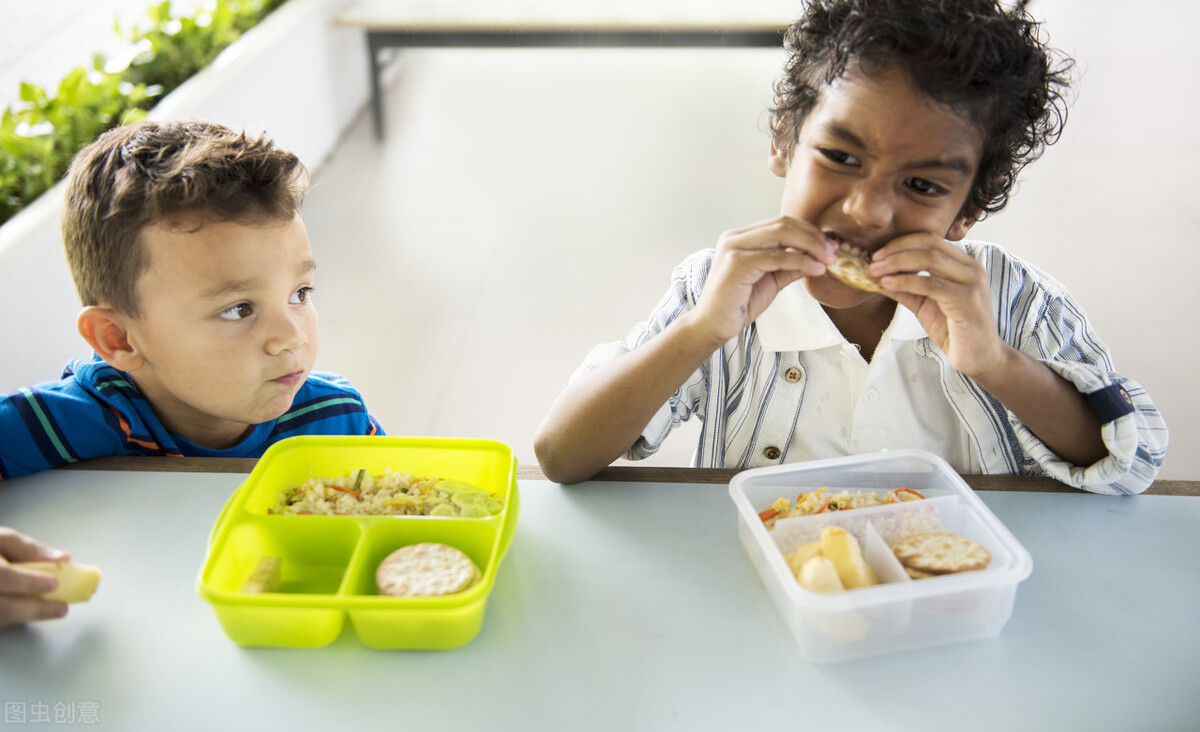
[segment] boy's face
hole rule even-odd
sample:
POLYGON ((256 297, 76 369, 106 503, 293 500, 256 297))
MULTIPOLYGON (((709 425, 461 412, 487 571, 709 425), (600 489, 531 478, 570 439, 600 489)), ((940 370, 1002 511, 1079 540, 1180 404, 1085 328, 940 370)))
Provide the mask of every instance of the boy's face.
MULTIPOLYGON (((853 68, 821 91, 819 99, 799 130, 798 139, 789 152, 772 147, 770 170, 785 179, 781 213, 814 224, 832 240, 846 243, 870 253, 900 235, 924 232, 953 240, 962 239, 973 221, 959 216, 972 187, 982 152, 982 133, 964 117, 917 91, 902 71, 894 68, 869 76, 853 68)), ((822 304, 837 308, 853 307, 883 295, 855 289, 827 276, 805 279, 810 293, 822 304)))
POLYGON ((316 269, 305 228, 299 216, 289 221, 268 220, 252 225, 234 222, 206 222, 181 229, 157 224, 146 227, 141 234, 149 264, 136 286, 141 315, 126 322, 129 341, 144 361, 130 373, 168 429, 206 447, 228 447, 237 442, 251 426, 283 415, 312 368, 319 346, 318 314, 310 297, 316 269))

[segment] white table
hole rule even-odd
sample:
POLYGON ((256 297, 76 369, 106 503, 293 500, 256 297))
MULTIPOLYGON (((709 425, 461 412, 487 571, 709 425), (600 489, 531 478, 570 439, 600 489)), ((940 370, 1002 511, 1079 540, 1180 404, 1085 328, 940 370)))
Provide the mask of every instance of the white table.
POLYGON ((518 533, 497 579, 481 634, 462 649, 442 652, 373 651, 359 644, 350 628, 330 646, 313 650, 241 648, 225 638, 211 610, 193 589, 212 522, 243 474, 73 470, 16 479, 0 486, 0 524, 12 525, 105 570, 94 600, 74 607, 66 619, 0 630, 0 697, 6 713, 1 729, 36 727, 33 715, 91 715, 99 728, 118 730, 478 729, 483 730, 1175 730, 1196 729, 1200 714, 1200 572, 1200 498, 1157 495, 1123 499, 1081 494, 982 491, 980 495, 1032 554, 1035 571, 1019 588, 1011 621, 997 638, 829 666, 815 666, 802 659, 737 539, 735 512, 724 485, 595 482, 569 487, 533 480, 522 481, 518 533))

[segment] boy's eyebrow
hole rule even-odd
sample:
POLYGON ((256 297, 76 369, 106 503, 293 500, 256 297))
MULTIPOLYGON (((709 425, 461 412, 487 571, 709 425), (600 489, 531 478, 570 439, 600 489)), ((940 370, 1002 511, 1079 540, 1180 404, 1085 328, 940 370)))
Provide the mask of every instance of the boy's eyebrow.
MULTIPOLYGON (((202 299, 219 299, 232 294, 244 292, 252 289, 257 282, 252 279, 226 281, 201 293, 202 299)), ((316 270, 316 263, 314 258, 308 258, 300 263, 296 270, 297 276, 303 276, 316 270)))
MULTIPOLYGON (((974 167, 968 159, 960 156, 955 156, 948 158, 941 158, 919 161, 907 165, 907 169, 943 169, 961 173, 965 178, 974 175, 974 167)), ((826 126, 829 133, 861 149, 867 149, 866 145, 858 136, 848 129, 835 123, 831 123, 826 126)))

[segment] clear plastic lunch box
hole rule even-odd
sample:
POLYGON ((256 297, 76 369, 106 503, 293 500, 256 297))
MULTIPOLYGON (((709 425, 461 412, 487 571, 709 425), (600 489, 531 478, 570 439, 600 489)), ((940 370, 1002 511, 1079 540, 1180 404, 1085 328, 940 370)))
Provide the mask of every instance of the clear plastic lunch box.
POLYGON ((1033 561, 1027 551, 945 461, 921 450, 899 450, 748 470, 734 476, 728 489, 737 508, 740 538, 752 562, 805 657, 816 663, 835 662, 994 636, 1004 627, 1012 612, 1018 583, 1030 576, 1033 561), (839 525, 858 539, 865 558, 879 577, 880 585, 820 595, 801 587, 784 558, 803 543, 817 540, 824 526, 839 525), (912 580, 889 548, 906 534, 944 532, 965 536, 983 545, 993 556, 987 569, 912 580), (921 500, 778 520, 770 532, 758 515, 782 496, 794 501, 798 493, 826 487, 831 495, 843 490, 884 492, 905 486, 926 496, 921 500))
POLYGON ((348 618, 360 642, 376 649, 448 649, 468 644, 480 631, 489 594, 516 527, 518 509, 517 462, 510 448, 496 441, 440 438, 304 436, 282 440, 269 448, 240 488, 232 495, 215 523, 197 585, 198 594, 211 604, 226 635, 240 645, 253 646, 318 647, 339 637, 348 618), (391 470, 466 482, 492 494, 503 506, 498 514, 480 518, 429 516, 282 515, 268 513, 282 491, 314 477, 336 477, 361 469, 376 475, 391 470), (482 579, 458 594, 426 597, 379 596, 374 575, 381 560, 399 547, 422 542, 436 542, 459 548, 481 569, 482 579), (264 556, 281 558, 280 591, 253 594, 240 591, 243 583, 264 556))

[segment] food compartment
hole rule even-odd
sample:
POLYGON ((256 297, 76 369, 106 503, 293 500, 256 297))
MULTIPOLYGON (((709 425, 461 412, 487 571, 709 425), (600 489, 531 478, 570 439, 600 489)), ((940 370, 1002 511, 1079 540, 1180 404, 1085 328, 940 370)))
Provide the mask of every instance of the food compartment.
POLYGON ((379 521, 368 530, 351 565, 346 593, 354 598, 349 611, 351 621, 360 640, 369 647, 385 649, 445 649, 459 647, 471 641, 480 631, 488 598, 501 557, 500 533, 488 524, 464 520, 437 522, 416 521, 405 519, 379 521), (396 596, 380 594, 376 580, 377 568, 392 553, 400 548, 428 542, 453 547, 467 556, 478 567, 479 577, 463 590, 450 594, 426 596, 396 596))
POLYGON ((247 517, 232 522, 214 544, 200 580, 202 595, 212 602, 225 633, 239 644, 262 646, 319 646, 331 642, 341 632, 345 613, 330 606, 347 577, 347 568, 362 534, 361 526, 354 520, 340 517, 247 517), (263 591, 248 592, 243 590, 247 581, 264 560, 278 559, 278 579, 263 591))
POLYGON ((281 441, 270 448, 253 471, 245 487, 243 510, 260 516, 272 512, 284 491, 313 479, 352 478, 360 469, 376 477, 396 470, 422 478, 438 478, 466 484, 492 495, 500 505, 500 512, 480 519, 501 522, 511 487, 515 485, 516 461, 510 449, 501 443, 487 440, 454 440, 438 438, 346 437, 297 437, 281 441))
POLYGON ((1029 575, 1032 565, 1027 553, 970 489, 943 461, 927 453, 910 450, 744 471, 731 481, 730 492, 738 509, 740 538, 758 573, 804 655, 815 662, 832 662, 996 635, 1011 614, 1017 583, 1029 575), (840 526, 856 538, 864 558, 881 582, 877 585, 827 593, 810 592, 799 584, 786 557, 799 546, 817 540, 826 526, 840 526), (969 538, 987 548, 993 559, 986 569, 913 580, 892 552, 891 545, 905 535, 943 531, 969 538), (927 496, 922 500, 776 520, 770 532, 758 515, 778 498, 827 486, 830 492, 885 491, 905 486, 927 496))

